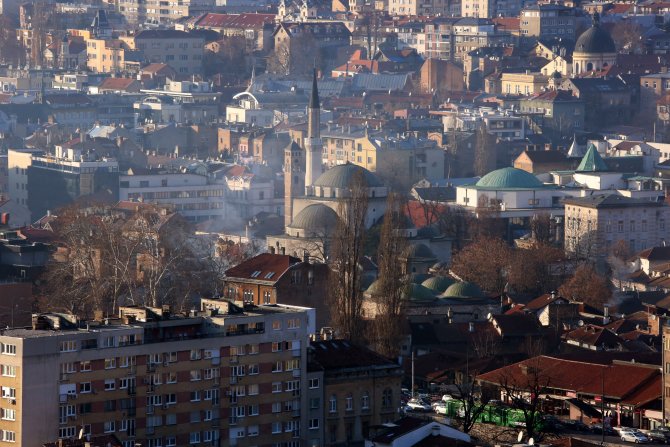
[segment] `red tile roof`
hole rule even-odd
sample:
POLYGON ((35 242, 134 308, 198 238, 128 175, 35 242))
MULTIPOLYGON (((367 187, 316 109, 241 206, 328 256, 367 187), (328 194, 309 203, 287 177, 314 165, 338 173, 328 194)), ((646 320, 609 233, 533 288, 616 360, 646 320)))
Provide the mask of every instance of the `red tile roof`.
POLYGON ((617 346, 619 343, 623 343, 623 340, 610 330, 594 325, 586 325, 568 333, 563 337, 567 340, 571 340, 580 343, 598 347, 602 346, 611 347, 617 346))
POLYGON ((531 310, 535 311, 541 309, 550 304, 560 299, 565 301, 565 299, 554 293, 555 294, 545 294, 533 300, 526 304, 525 308, 531 310))
POLYGON ((604 378, 605 396, 623 400, 623 402, 635 404, 655 398, 660 398, 661 389, 660 384, 660 371, 656 368, 651 368, 643 365, 614 363, 609 365, 590 363, 583 361, 574 361, 546 356, 539 356, 486 373, 478 376, 478 380, 499 385, 504 381, 521 388, 526 387, 531 379, 523 372, 525 368, 537 368, 543 380, 548 383, 548 388, 575 392, 592 395, 601 395, 604 378), (652 387, 655 391, 651 391, 648 387, 652 387))
POLYGON ((130 87, 137 80, 130 78, 117 78, 111 77, 104 79, 98 87, 99 89, 112 90, 124 90, 130 87))
POLYGON ((242 29, 257 28, 261 28, 265 25, 272 24, 275 22, 275 14, 244 13, 240 14, 228 14, 208 13, 201 18, 196 24, 196 27, 211 28, 238 28, 242 29))
POLYGON ((227 270, 225 273, 226 279, 250 279, 267 282, 275 283, 289 268, 297 263, 301 262, 301 260, 292 256, 266 253, 263 253, 247 260, 238 265, 227 270))

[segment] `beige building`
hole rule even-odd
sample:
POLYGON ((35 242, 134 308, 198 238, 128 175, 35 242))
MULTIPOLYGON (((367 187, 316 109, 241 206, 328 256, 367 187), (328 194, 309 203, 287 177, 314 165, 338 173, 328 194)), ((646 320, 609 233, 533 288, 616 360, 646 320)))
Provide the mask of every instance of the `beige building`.
POLYGON ((574 41, 575 36, 576 19, 574 9, 559 5, 547 4, 541 5, 533 5, 525 8, 521 11, 520 18, 520 31, 523 37, 551 38, 562 37, 574 41))
POLYGON ((426 16, 437 16, 441 15, 448 16, 450 12, 451 3, 449 1, 437 0, 430 0, 426 1, 416 0, 388 0, 388 11, 390 15, 426 16))
POLYGON ((0 339, 0 388, 3 398, 0 402, 0 441, 23 446, 38 446, 49 441, 78 438, 81 429, 86 434, 114 434, 128 447, 138 445, 172 447, 188 445, 300 445, 301 427, 306 427, 306 397, 300 390, 306 388, 306 357, 309 335, 314 332, 314 310, 278 305, 242 309, 227 301, 203 300, 203 311, 192 311, 187 315, 171 314, 167 309, 132 307, 121 307, 120 318, 110 318, 102 322, 79 322, 75 318, 61 314, 33 315, 33 328, 5 330, 0 339))
POLYGON ((202 72, 204 49, 204 37, 194 34, 176 30, 144 30, 136 34, 132 40, 133 48, 142 51, 145 62, 150 63, 165 63, 172 67, 176 72, 182 75, 200 74, 202 72))
POLYGON ((91 38, 86 40, 87 56, 87 67, 91 70, 98 73, 112 73, 121 71, 125 69, 125 51, 127 47, 123 41, 118 39, 111 39, 107 40, 91 38))
POLYGON ((503 73, 501 80, 501 89, 503 94, 512 95, 532 95, 541 93, 547 87, 548 77, 540 73, 532 73, 527 71, 526 73, 503 73))
POLYGON ((615 194, 601 194, 585 197, 565 199, 565 253, 584 258, 602 258, 607 256, 618 241, 624 241, 634 252, 653 246, 661 246, 669 237, 670 207, 661 202, 626 197, 615 194))

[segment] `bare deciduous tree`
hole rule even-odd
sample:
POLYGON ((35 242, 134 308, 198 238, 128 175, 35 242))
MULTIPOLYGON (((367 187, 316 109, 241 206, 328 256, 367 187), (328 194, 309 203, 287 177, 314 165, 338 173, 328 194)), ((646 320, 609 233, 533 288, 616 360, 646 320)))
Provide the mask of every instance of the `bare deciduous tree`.
POLYGON ((390 193, 387 199, 387 207, 382 226, 377 256, 379 271, 379 291, 377 298, 377 312, 375 320, 375 350, 385 356, 392 358, 398 355, 402 335, 403 293, 407 282, 401 263, 397 260, 407 247, 407 240, 401 232, 404 206, 402 199, 398 194, 390 193))
POLYGON ((361 279, 362 275, 359 263, 363 255, 363 249, 366 232, 365 222, 368 206, 367 184, 362 174, 358 172, 352 180, 346 197, 341 198, 338 207, 338 214, 340 218, 332 240, 332 257, 331 266, 333 272, 330 276, 331 283, 329 293, 331 311, 336 329, 341 336, 357 342, 363 340, 361 279))

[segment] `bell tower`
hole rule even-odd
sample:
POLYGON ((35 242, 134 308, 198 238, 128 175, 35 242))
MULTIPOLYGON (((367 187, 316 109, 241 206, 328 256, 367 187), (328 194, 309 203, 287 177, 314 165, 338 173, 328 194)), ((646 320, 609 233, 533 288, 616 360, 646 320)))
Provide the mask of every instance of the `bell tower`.
POLYGON ((307 136, 304 141, 306 154, 305 189, 306 195, 310 195, 315 181, 322 173, 323 144, 320 135, 320 103, 317 84, 316 68, 314 69, 312 89, 308 109, 308 129, 307 136))

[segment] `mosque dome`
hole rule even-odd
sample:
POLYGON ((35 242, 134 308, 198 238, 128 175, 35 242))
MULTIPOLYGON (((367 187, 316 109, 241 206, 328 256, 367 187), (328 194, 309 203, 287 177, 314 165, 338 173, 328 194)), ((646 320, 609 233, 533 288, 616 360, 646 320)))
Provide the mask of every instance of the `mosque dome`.
POLYGON ((445 292, 450 286, 454 284, 454 280, 448 277, 444 276, 434 276, 424 281, 421 285, 427 288, 438 294, 445 292))
POLYGON ((469 282, 466 281, 462 282, 458 282, 448 287, 442 296, 444 298, 480 298, 483 294, 480 288, 476 284, 469 282))
POLYGON ((476 184, 477 187, 485 189, 501 190, 508 189, 536 189, 541 188, 545 185, 535 176, 527 171, 511 167, 505 167, 491 172, 482 177, 476 184))
POLYGON ((322 204, 312 204, 300 211, 295 217, 290 225, 291 228, 304 230, 307 237, 312 233, 316 233, 326 235, 335 230, 338 221, 338 217, 335 211, 331 208, 322 204))
POLYGON ((435 295, 431 290, 419 284, 412 283, 407 285, 405 289, 403 294, 403 298, 410 301, 431 301, 435 299, 435 295))
POLYGON ((313 186, 326 188, 345 189, 349 189, 353 180, 358 173, 362 173, 364 179, 368 187, 379 187, 383 186, 382 184, 376 176, 366 169, 360 166, 349 163, 335 166, 329 169, 316 179, 313 186))

